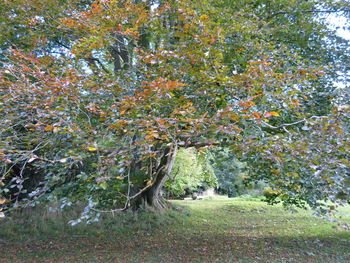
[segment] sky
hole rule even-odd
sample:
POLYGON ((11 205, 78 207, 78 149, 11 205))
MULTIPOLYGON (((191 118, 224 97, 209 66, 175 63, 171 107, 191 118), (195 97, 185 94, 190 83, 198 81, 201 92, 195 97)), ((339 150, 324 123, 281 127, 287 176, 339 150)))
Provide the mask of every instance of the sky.
POLYGON ((347 24, 346 19, 345 17, 341 17, 334 15, 329 15, 327 20, 329 21, 330 25, 330 27, 336 29, 338 35, 342 37, 347 40, 350 40, 350 32, 348 28, 349 25, 347 24))

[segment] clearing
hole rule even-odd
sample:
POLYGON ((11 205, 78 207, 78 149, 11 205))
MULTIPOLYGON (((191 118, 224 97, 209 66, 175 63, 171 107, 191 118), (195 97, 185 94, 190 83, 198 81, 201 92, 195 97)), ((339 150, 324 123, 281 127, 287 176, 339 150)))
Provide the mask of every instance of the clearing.
POLYGON ((277 263, 287 262, 346 263, 350 262, 350 231, 345 229, 350 222, 350 207, 339 210, 339 221, 334 223, 312 216, 309 211, 300 211, 293 213, 286 211, 280 206, 269 206, 258 199, 251 199, 218 197, 210 200, 172 201, 177 205, 184 207, 181 211, 170 211, 161 215, 146 213, 137 214, 129 213, 107 218, 101 222, 91 226, 81 225, 72 228, 66 224, 67 218, 62 214, 41 213, 21 214, 27 218, 10 222, 2 219, 0 231, 0 262, 162 262, 243 262, 252 263, 256 262, 277 263))

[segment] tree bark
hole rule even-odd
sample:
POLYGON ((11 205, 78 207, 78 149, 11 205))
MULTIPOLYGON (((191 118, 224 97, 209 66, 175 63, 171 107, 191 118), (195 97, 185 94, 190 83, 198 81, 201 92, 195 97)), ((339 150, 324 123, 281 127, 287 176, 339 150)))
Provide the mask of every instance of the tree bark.
POLYGON ((125 39, 124 38, 121 34, 117 33, 116 35, 115 33, 115 43, 109 47, 109 50, 112 57, 113 57, 114 69, 115 74, 117 74, 122 68, 127 69, 130 65, 129 52, 128 47, 125 43, 125 39))
POLYGON ((151 187, 146 190, 145 192, 140 195, 140 197, 136 203, 137 207, 143 206, 149 208, 157 210, 161 210, 167 208, 167 204, 165 199, 161 196, 161 190, 169 176, 174 164, 176 155, 178 149, 176 145, 165 149, 165 150, 155 173, 151 187))

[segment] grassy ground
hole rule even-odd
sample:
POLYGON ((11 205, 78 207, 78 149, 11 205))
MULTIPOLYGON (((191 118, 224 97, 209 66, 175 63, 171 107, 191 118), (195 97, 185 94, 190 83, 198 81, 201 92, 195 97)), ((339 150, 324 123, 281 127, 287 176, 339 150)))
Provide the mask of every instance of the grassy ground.
POLYGON ((68 227, 65 223, 66 219, 63 215, 57 214, 55 219, 52 214, 27 215, 25 220, 7 221, 0 221, 0 262, 162 262, 245 262, 249 263, 260 262, 272 263, 293 262, 308 262, 323 263, 350 262, 350 232, 343 229, 341 223, 350 223, 350 208, 345 208, 340 211, 341 219, 338 223, 331 223, 314 217, 308 212, 303 211, 293 214, 284 210, 278 206, 273 207, 254 199, 230 199, 221 197, 210 200, 182 201, 174 201, 175 204, 186 208, 182 211, 172 211, 162 215, 156 215, 147 213, 139 214, 128 214, 106 219, 102 223, 91 226, 68 227))

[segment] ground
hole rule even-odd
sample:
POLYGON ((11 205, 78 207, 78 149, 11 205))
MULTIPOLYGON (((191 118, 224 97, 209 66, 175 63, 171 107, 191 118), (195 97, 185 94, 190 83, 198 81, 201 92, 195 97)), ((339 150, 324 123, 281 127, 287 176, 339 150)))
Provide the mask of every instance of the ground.
POLYGON ((257 199, 229 199, 222 196, 211 200, 179 201, 173 201, 175 205, 185 207, 179 211, 173 211, 160 215, 146 213, 140 214, 118 215, 100 224, 89 226, 70 227, 57 220, 61 217, 51 218, 46 215, 45 221, 35 222, 38 218, 30 222, 31 226, 26 225, 28 220, 15 223, 6 222, 1 224, 0 235, 0 262, 158 262, 245 262, 249 263, 260 262, 272 263, 293 262, 308 262, 323 263, 350 262, 350 231, 345 229, 350 222, 350 207, 340 209, 338 222, 331 222, 315 217, 308 211, 300 211, 293 213, 286 211, 280 206, 269 206, 257 199))

